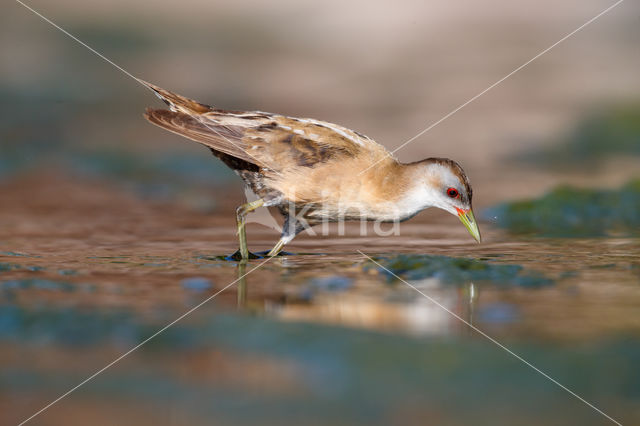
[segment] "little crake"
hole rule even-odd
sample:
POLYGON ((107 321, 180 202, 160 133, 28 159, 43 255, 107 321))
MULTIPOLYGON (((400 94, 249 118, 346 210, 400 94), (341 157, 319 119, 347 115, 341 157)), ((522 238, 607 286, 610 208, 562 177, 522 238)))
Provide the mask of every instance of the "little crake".
POLYGON ((359 133, 335 124, 312 119, 296 118, 262 112, 227 111, 210 107, 144 82, 168 105, 169 109, 148 109, 144 116, 152 123, 209 147, 214 155, 237 173, 259 198, 237 208, 237 220, 241 257, 249 258, 245 230, 245 215, 262 206, 277 206, 285 219, 281 238, 268 255, 274 256, 304 228, 328 221, 359 220, 403 221, 430 207, 436 207, 458 216, 471 235, 479 242, 480 233, 472 211, 472 189, 463 169, 454 161, 443 158, 431 158, 407 164, 400 163, 381 145, 359 133))

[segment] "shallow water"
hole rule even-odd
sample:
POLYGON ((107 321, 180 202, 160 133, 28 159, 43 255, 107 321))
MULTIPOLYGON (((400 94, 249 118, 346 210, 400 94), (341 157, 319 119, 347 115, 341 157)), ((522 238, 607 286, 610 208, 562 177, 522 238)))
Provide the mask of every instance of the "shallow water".
MULTIPOLYGON (((111 424, 114 408, 124 423, 214 423, 321 424, 447 423, 536 424, 543 422, 602 425, 605 418, 463 323, 476 326, 623 424, 640 421, 640 375, 637 363, 640 356, 640 240, 636 238, 535 239, 510 236, 483 223, 484 243, 475 245, 455 219, 428 212, 402 225, 400 236, 358 236, 359 226, 347 227, 345 236, 300 237, 287 249, 291 254, 269 260, 255 259, 246 265, 219 259, 236 249, 231 199, 211 215, 145 201, 96 182, 76 181, 49 175, 21 179, 2 187, 6 203, 0 213, 0 362, 0 417, 5 424, 19 422, 206 299, 213 298, 50 409, 37 420, 43 424, 59 424, 72 415, 80 423, 111 424), (361 250, 443 306, 437 305, 357 252, 361 250), (45 196, 50 187, 56 187, 61 197, 45 196)), ((248 229, 250 247, 255 251, 267 249, 277 238, 276 232, 252 223, 248 229)))

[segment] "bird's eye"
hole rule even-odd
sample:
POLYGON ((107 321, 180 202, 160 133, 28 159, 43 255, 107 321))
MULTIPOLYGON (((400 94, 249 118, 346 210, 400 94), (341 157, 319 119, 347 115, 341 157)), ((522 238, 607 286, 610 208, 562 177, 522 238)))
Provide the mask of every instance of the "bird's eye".
POLYGON ((447 195, 451 198, 456 198, 459 196, 459 192, 454 188, 448 188, 447 191, 447 195))

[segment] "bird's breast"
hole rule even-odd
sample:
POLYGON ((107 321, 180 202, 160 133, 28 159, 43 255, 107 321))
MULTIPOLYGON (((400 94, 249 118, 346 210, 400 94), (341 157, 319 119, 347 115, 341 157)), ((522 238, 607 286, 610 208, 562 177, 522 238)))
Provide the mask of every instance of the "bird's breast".
POLYGON ((275 183, 284 195, 284 199, 307 211, 306 216, 319 219, 340 220, 357 220, 362 219, 388 221, 401 221, 411 217, 424 208, 417 196, 411 189, 411 183, 406 178, 396 163, 387 162, 374 169, 364 171, 369 165, 364 161, 343 161, 332 164, 326 164, 318 168, 286 171, 275 183))

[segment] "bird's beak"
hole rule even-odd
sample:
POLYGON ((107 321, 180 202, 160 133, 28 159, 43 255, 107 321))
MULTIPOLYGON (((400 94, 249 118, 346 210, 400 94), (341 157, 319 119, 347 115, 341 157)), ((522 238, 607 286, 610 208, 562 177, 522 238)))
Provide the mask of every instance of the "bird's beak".
POLYGON ((471 209, 467 210, 456 208, 459 218, 471 235, 478 243, 481 242, 481 237, 477 223, 475 220, 473 212, 471 209))

